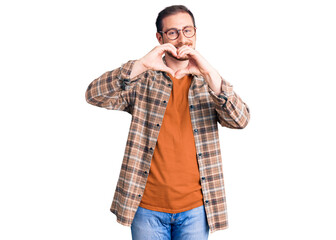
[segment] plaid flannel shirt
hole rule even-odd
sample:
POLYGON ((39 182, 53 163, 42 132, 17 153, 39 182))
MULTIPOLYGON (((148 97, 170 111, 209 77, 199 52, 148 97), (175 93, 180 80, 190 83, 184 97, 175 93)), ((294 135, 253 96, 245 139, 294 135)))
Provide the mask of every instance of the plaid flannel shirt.
MULTIPOLYGON (((150 170, 151 162, 166 108, 170 95, 173 83, 165 72, 149 70, 130 80, 130 75, 135 61, 132 60, 114 70, 105 73, 90 84, 86 92, 86 101, 93 105, 109 109, 126 111, 132 115, 132 119, 120 173, 113 200, 110 210, 117 216, 117 221, 123 225, 130 226, 141 200, 150 170)), ((217 124, 218 121, 221 126, 240 129, 245 127, 249 120, 249 108, 233 90, 231 85, 223 80, 221 87, 222 91, 217 97, 208 86, 203 77, 194 76, 188 93, 188 99, 195 143, 204 203, 208 224, 211 232, 227 228, 227 214, 221 155, 217 124)))

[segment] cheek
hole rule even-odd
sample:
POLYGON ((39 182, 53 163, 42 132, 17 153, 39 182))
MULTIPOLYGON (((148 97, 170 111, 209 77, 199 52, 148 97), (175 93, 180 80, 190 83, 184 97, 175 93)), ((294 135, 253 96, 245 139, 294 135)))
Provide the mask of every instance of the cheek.
POLYGON ((174 45, 175 45, 175 41, 169 40, 168 38, 164 37, 162 39, 164 44, 165 43, 170 43, 174 45))
POLYGON ((192 43, 193 41, 192 46, 194 50, 196 46, 196 45, 196 39, 197 38, 193 39, 192 43))

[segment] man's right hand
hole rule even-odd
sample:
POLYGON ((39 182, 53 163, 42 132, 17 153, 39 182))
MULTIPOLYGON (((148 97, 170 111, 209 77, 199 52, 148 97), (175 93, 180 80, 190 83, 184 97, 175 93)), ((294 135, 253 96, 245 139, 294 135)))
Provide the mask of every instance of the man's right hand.
POLYGON ((143 57, 135 62, 132 71, 130 78, 136 77, 138 75, 148 70, 164 71, 174 76, 175 72, 164 63, 162 58, 163 54, 167 51, 171 53, 173 56, 177 56, 177 50, 174 45, 173 46, 171 43, 168 43, 157 46, 153 49, 147 54, 143 57))

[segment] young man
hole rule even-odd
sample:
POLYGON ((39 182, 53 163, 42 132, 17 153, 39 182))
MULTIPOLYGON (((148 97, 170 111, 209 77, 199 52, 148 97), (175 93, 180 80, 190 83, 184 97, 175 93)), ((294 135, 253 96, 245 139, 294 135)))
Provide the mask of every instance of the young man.
POLYGON ((213 232, 227 227, 226 203, 217 122, 222 126, 240 129, 245 127, 249 120, 249 108, 233 90, 231 85, 221 77, 215 69, 195 50, 196 38, 196 29, 193 15, 186 7, 180 5, 168 7, 160 12, 156 21, 157 31, 156 36, 160 44, 141 59, 128 62, 115 70, 107 72, 92 82, 86 91, 86 100, 91 104, 109 109, 123 110, 133 115, 120 174, 111 208, 111 210, 117 217, 118 222, 131 227, 133 239, 193 239, 202 240, 208 238, 209 229, 213 232))

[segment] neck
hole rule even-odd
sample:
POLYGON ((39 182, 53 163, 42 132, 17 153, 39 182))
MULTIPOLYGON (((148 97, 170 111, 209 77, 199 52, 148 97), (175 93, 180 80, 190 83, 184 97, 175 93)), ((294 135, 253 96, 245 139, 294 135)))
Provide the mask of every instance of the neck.
POLYGON ((181 69, 183 69, 187 67, 189 62, 189 60, 182 60, 184 61, 177 60, 173 57, 167 54, 165 56, 166 65, 170 68, 175 72, 181 69))

